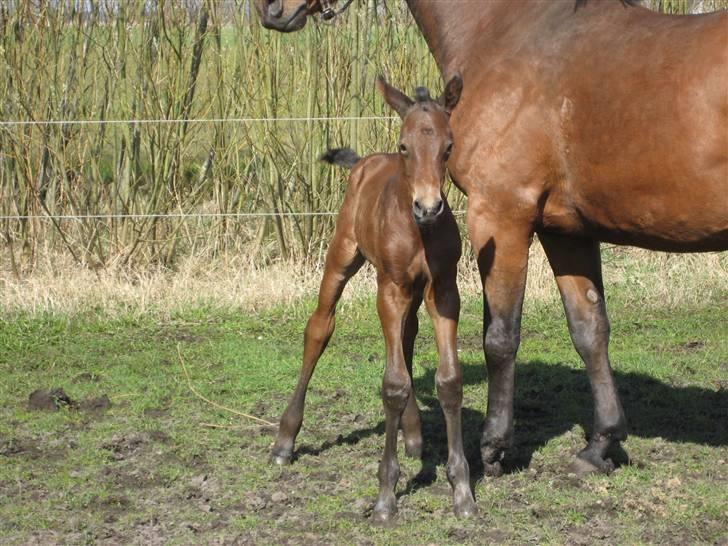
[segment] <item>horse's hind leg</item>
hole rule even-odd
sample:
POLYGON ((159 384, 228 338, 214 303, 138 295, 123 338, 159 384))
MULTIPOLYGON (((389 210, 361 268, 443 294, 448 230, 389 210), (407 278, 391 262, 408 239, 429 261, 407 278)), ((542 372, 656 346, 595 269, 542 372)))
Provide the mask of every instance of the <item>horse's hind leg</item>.
POLYGON ((476 513, 477 509, 470 486, 470 478, 469 467, 464 453, 462 435, 462 413, 463 383, 461 367, 457 355, 456 333, 460 307, 460 300, 456 280, 456 269, 454 266, 449 275, 440 278, 426 288, 425 301, 434 326, 439 356, 439 363, 436 375, 436 382, 438 397, 445 417, 448 443, 447 477, 453 488, 454 513, 460 517, 469 517, 476 513))
POLYGON ((318 305, 308 322, 305 330, 303 363, 297 385, 288 405, 281 418, 277 437, 272 450, 272 460, 278 464, 290 464, 296 437, 302 425, 305 399, 307 388, 316 365, 334 330, 336 305, 348 280, 360 269, 364 262, 362 255, 358 252, 356 243, 349 237, 342 235, 338 230, 328 250, 324 272, 319 291, 318 305))
MULTIPOLYGON (((420 458, 422 454, 422 436, 420 415, 413 389, 413 394, 409 398, 402 415, 401 422, 404 438, 405 452, 409 457, 420 458)), ((403 337, 403 348, 406 365, 411 380, 413 379, 412 372, 414 345, 419 325, 417 313, 422 300, 422 292, 415 292, 413 298, 410 309, 405 323, 403 337)))
POLYGON ((596 471, 609 472, 613 467, 612 462, 604 457, 611 444, 625 439, 627 430, 626 420, 618 395, 608 356, 609 328, 603 289, 599 245, 597 241, 546 234, 539 236, 556 278, 566 313, 570 335, 575 348, 585 363, 595 404, 594 422, 587 448, 579 453, 573 468, 579 473, 596 471))

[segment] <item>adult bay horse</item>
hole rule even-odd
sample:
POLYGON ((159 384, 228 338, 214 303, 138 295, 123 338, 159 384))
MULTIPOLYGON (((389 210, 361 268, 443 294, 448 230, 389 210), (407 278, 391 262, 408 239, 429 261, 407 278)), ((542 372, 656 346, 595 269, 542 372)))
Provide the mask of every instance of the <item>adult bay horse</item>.
MULTIPOLYGON (((456 144, 448 166, 454 182, 468 197, 467 228, 478 262, 484 293, 484 349, 489 379, 487 412, 480 449, 487 474, 501 474, 501 460, 513 437, 514 367, 518 346, 529 247, 533 234, 537 233, 553 270, 560 291, 573 344, 586 365, 595 405, 594 422, 586 448, 579 453, 573 467, 577 472, 608 471, 613 465, 605 456, 609 446, 626 438, 627 426, 608 358, 609 330, 601 271, 599 241, 676 252, 728 250, 728 12, 696 16, 669 16, 652 12, 625 0, 406 0, 445 80, 461 71, 465 84, 460 104, 450 120, 456 144)), ((329 17, 338 3, 334 0, 255 0, 264 26, 281 31, 300 30, 309 15, 325 10, 329 17)))

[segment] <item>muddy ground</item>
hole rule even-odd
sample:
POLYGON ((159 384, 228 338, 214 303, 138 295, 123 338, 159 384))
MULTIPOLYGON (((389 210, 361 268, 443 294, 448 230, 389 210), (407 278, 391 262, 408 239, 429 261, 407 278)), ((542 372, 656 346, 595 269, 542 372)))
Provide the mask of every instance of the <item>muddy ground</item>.
POLYGON ((726 429, 728 357, 721 327, 704 320, 699 339, 687 319, 659 314, 614 345, 615 370, 633 435, 612 455, 619 468, 609 476, 575 477, 568 468, 588 432, 591 408, 588 381, 563 334, 552 337, 552 322, 528 323, 517 376, 516 443, 505 459, 506 474, 498 479, 484 477, 478 455, 479 432, 484 415, 487 380, 477 346, 477 322, 465 323, 461 344, 466 387, 465 438, 480 515, 464 522, 451 516, 450 488, 444 475, 446 453, 443 417, 434 394, 435 354, 426 339, 418 343, 415 385, 422 414, 426 446, 423 461, 405 459, 402 448, 397 520, 387 528, 374 527, 369 519, 377 488, 376 471, 383 444, 383 417, 378 392, 383 364, 376 325, 358 323, 352 311, 351 323, 323 361, 308 399, 307 413, 293 465, 280 468, 267 462, 275 430, 208 404, 190 391, 176 354, 179 345, 195 388, 217 403, 276 422, 296 378, 300 348, 297 324, 274 315, 264 322, 234 319, 195 324, 192 317, 163 325, 82 323, 50 336, 51 326, 41 323, 30 335, 40 338, 5 371, 0 448, 0 531, 6 544, 457 544, 546 543, 590 545, 596 543, 725 544, 728 537, 728 433, 726 429), (52 369, 37 363, 51 359, 52 369))

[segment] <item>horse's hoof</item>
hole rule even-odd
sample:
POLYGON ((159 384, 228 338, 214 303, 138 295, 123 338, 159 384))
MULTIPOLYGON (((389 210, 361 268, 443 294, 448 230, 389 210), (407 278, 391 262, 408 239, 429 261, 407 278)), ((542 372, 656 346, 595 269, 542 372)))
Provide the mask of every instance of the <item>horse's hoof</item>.
POLYGON ((502 465, 500 461, 496 461, 492 463, 488 463, 484 461, 483 464, 484 475, 495 478, 502 476, 504 472, 502 465))
POLYGON ((592 474, 609 474, 613 471, 615 467, 611 459, 602 459, 594 457, 587 457, 580 455, 578 455, 569 467, 569 472, 574 474, 578 477, 583 477, 592 474))

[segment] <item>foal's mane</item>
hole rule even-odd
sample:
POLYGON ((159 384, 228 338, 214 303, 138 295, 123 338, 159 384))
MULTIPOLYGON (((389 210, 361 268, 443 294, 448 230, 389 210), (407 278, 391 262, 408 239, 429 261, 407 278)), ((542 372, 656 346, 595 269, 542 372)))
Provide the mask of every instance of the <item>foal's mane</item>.
POLYGON ((432 98, 430 97, 429 90, 425 87, 417 87, 415 90, 415 101, 419 103, 432 101, 432 98))

